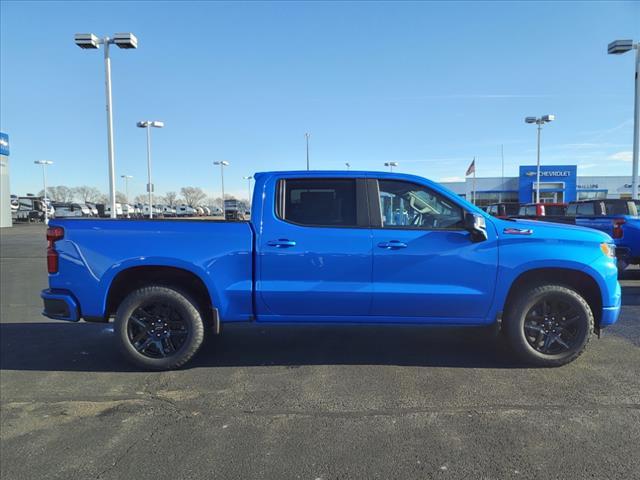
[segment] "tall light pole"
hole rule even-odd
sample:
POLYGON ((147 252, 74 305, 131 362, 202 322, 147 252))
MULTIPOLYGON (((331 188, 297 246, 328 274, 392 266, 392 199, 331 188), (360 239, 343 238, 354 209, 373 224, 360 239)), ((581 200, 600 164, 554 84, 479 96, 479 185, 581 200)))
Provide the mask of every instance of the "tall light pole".
POLYGON ((350 164, 349 162, 346 162, 345 165, 348 171, 349 170, 350 170, 351 165, 350 164))
POLYGON ((390 168, 390 172, 393 172, 393 167, 397 167, 398 166, 398 162, 385 162, 384 165, 390 168))
POLYGON ((310 170, 309 151, 309 139, 311 135, 309 132, 305 133, 306 145, 306 169, 309 170, 310 170))
POLYGON ((214 165, 220 165, 221 179, 222 204, 222 207, 223 215, 226 215, 225 205, 225 201, 224 196, 225 198, 224 183, 224 167, 229 165, 229 161, 214 161, 214 165))
POLYGON ((47 202, 47 190, 46 171, 46 167, 53 164, 53 161, 47 160, 38 160, 33 162, 35 163, 33 164, 42 165, 43 183, 43 188, 44 196, 43 201, 45 209, 45 224, 49 223, 48 213, 49 209, 47 202))
POLYGON ((636 49, 634 103, 634 123, 632 171, 632 199, 639 199, 638 182, 640 130, 640 43, 633 43, 633 40, 617 40, 608 44, 608 54, 622 54, 633 49, 636 49))
POLYGON ((107 36, 100 38, 91 33, 86 34, 75 34, 75 41, 76 45, 84 49, 98 49, 102 44, 104 48, 105 78, 105 87, 107 119, 108 158, 109 170, 109 188, 111 208, 111 218, 116 218, 115 171, 112 108, 111 73, 111 63, 109 53, 109 48, 112 43, 123 49, 133 49, 137 48, 137 39, 135 35, 131 33, 117 33, 112 37, 107 36))
POLYGON ((147 189, 148 193, 149 209, 149 218, 153 218, 153 195, 154 187, 152 182, 151 169, 151 148, 150 129, 151 127, 158 128, 164 128, 164 123, 160 121, 137 121, 137 127, 146 129, 147 145, 147 160, 148 180, 147 189))
POLYGON ((129 197, 128 180, 134 177, 130 175, 121 175, 121 179, 122 177, 124 179, 125 187, 125 191, 126 201, 128 205, 129 203, 129 197))
POLYGON ((537 124, 537 159, 536 182, 536 203, 540 203, 540 149, 541 133, 542 125, 550 122, 555 120, 555 115, 550 114, 539 117, 526 117, 525 122, 529 124, 537 124))
POLYGON ((248 181, 248 200, 250 206, 251 204, 252 199, 251 192, 251 182, 253 178, 253 176, 245 176, 242 178, 248 181))

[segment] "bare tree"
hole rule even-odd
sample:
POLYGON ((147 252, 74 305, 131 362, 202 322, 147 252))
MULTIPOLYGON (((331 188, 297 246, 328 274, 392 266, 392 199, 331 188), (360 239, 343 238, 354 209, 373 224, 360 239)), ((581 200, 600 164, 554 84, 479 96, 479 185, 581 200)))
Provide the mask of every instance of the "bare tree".
POLYGON ((92 203, 97 201, 101 194, 97 188, 84 185, 73 188, 73 193, 76 198, 83 203, 92 202, 92 203))
POLYGON ((116 191, 116 202, 118 203, 125 204, 127 203, 127 199, 124 193, 118 191, 117 193, 116 191))
MULTIPOLYGON (((53 186, 47 188, 47 197, 51 200, 55 202, 65 203, 69 203, 73 201, 74 194, 73 189, 65 186, 53 186)), ((43 196, 44 192, 42 189, 39 193, 39 196, 43 196)))
POLYGON ((168 206, 172 207, 176 205, 177 203, 177 193, 172 191, 166 192, 165 199, 165 200, 168 206))
POLYGON ((134 199, 134 203, 139 204, 143 204, 148 203, 148 195, 146 194, 139 194, 141 195, 137 195, 134 199))
POLYGON ((191 206, 196 206, 202 203, 202 202, 206 197, 206 195, 202 189, 198 187, 182 187, 181 192, 184 198, 186 203, 191 206))

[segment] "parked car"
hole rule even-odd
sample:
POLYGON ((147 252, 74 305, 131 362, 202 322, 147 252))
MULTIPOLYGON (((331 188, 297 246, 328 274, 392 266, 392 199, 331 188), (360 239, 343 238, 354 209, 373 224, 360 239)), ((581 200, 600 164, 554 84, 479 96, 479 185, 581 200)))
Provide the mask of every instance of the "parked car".
POLYGON ((567 204, 563 203, 530 203, 528 204, 521 205, 518 214, 514 218, 533 220, 538 220, 557 223, 573 223, 573 219, 566 216, 566 212, 567 204))
POLYGON ((135 211, 134 206, 126 203, 122 205, 122 213, 123 217, 128 218, 134 218, 135 216, 135 211))
POLYGON ((49 289, 43 291, 44 315, 59 320, 106 322, 114 315, 116 338, 126 357, 141 367, 160 370, 182 366, 199 350, 206 329, 218 334, 222 323, 249 322, 262 326, 284 323, 311 324, 399 324, 489 326, 501 329, 516 353, 534 365, 557 366, 570 362, 582 353, 593 334, 618 320, 621 299, 612 238, 599 230, 542 222, 500 219, 489 215, 442 186, 419 177, 391 172, 308 171, 257 173, 251 222, 149 221, 112 222, 105 220, 53 220, 47 230, 49 289))
POLYGON ((178 218, 179 217, 192 216, 196 216, 196 211, 192 207, 185 204, 178 206, 176 210, 178 218))
POLYGON ((600 199, 575 202, 570 203, 567 210, 567 216, 575 221, 575 224, 603 231, 611 236, 615 242, 619 271, 625 270, 629 264, 640 264, 640 232, 639 201, 620 199, 600 199))
POLYGON ((500 218, 509 218, 515 216, 517 216, 519 212, 520 204, 516 202, 503 202, 501 203, 497 203, 491 204, 486 207, 486 212, 493 216, 500 218))
POLYGON ((44 222, 46 205, 41 198, 32 196, 27 196, 25 197, 17 197, 17 209, 12 205, 11 213, 13 222, 44 222))
POLYGON ((59 218, 80 217, 85 216, 83 209, 79 204, 75 203, 68 203, 54 202, 53 207, 55 210, 55 217, 59 218))
POLYGON ((93 217, 98 217, 99 215, 99 213, 96 204, 91 202, 87 202, 89 203, 86 203, 87 207, 90 209, 92 218, 93 217))

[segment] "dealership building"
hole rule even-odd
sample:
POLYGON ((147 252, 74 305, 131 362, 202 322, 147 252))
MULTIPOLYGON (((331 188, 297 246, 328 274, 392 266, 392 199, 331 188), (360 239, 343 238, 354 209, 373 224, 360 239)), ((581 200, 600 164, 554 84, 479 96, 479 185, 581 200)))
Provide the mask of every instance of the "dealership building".
MULTIPOLYGON (((577 176, 577 165, 543 165, 540 171, 540 197, 542 202, 564 202, 600 198, 631 198, 631 176, 577 176)), ((475 179, 475 203, 480 206, 484 206, 498 202, 512 202, 527 203, 535 201, 536 183, 536 165, 531 166, 519 166, 519 177, 479 177, 475 179)), ((467 177, 466 181, 458 182, 443 182, 442 184, 459 195, 471 201, 474 197, 474 181, 472 177, 467 177)))

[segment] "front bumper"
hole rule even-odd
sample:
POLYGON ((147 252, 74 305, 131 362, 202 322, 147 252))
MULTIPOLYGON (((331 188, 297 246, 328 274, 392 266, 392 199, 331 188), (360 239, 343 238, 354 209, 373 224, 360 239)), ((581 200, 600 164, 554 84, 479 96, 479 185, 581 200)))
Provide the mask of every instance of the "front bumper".
POLYGON ((76 322, 80 320, 80 312, 78 303, 71 293, 65 290, 60 290, 46 289, 41 292, 41 297, 44 303, 44 309, 42 313, 45 316, 52 319, 70 321, 76 322))

